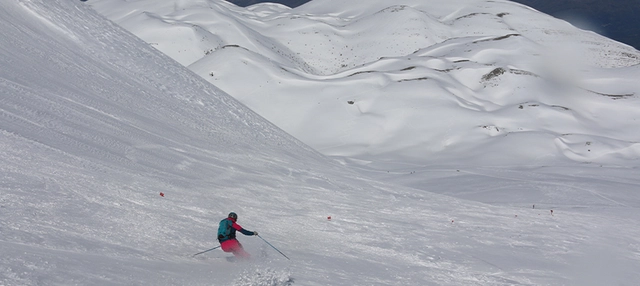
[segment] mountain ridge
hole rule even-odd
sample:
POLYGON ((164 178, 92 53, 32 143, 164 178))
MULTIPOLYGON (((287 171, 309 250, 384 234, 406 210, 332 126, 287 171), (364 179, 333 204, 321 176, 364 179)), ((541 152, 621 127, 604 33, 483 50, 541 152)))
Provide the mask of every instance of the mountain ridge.
MULTIPOLYGON (((452 159, 462 150, 472 150, 479 139, 483 146, 507 144, 516 137, 529 138, 545 147, 532 153, 525 148, 500 160, 488 159, 494 151, 477 152, 467 164, 503 163, 551 164, 570 161, 628 165, 635 160, 639 138, 621 131, 603 138, 596 129, 616 130, 612 114, 606 113, 621 104, 603 98, 622 99, 635 107, 639 89, 632 79, 640 64, 640 52, 593 33, 580 30, 566 23, 514 2, 456 1, 438 5, 415 1, 370 1, 366 8, 327 0, 308 3, 295 9, 286 9, 274 4, 257 4, 246 9, 209 2, 209 7, 182 8, 161 16, 147 1, 133 1, 120 8, 129 18, 148 9, 160 20, 207 32, 223 41, 201 53, 198 61, 188 64, 191 69, 299 139, 327 155, 351 157, 362 161, 393 163, 386 160, 396 151, 414 164, 449 161, 453 164, 463 164, 452 159), (609 146, 596 153, 566 143, 565 133, 592 136, 599 146, 609 146), (608 120, 593 121, 588 105, 577 104, 579 98, 588 99, 591 104, 602 106, 597 116, 608 120), (244 34, 226 32, 221 27, 235 23, 243 28, 244 34), (443 110, 409 108, 399 111, 410 101, 419 106, 434 106, 443 110), (404 123, 408 128, 392 135, 383 131, 404 123), (599 71, 619 84, 609 85, 597 79, 599 71), (615 154, 633 149, 628 161, 615 154), (209 13, 209 19, 225 19, 201 23, 196 20, 209 13), (284 112, 276 107, 286 103, 297 103, 284 112), (407 143, 402 147, 391 147, 399 139, 407 143), (485 112, 477 120, 471 117, 478 111, 485 112), (421 128, 412 122, 429 122, 421 128), (248 75, 253 80, 239 84, 248 75), (595 127, 585 128, 586 121, 595 127), (320 134, 309 130, 324 130, 320 134)), ((154 46, 180 61, 185 55, 161 39, 162 23, 156 20, 152 31, 135 20, 123 20, 123 26, 146 31, 139 35, 143 38, 155 29, 154 46)), ((99 12, 109 6, 107 2, 92 1, 99 12)), ((635 112, 630 112, 624 125, 631 128, 635 112)))
MULTIPOLYGON (((639 34, 637 22, 635 16, 640 8, 634 0, 618 1, 590 1, 585 4, 585 1, 567 0, 548 2, 550 1, 528 0, 515 0, 515 2, 530 6, 540 11, 558 18, 566 20, 581 28, 595 31, 603 35, 633 46, 636 50, 640 49, 640 44, 637 40, 639 34)), ((265 2, 273 2, 285 5, 292 8, 295 8, 309 2, 309 0, 279 0, 269 1, 247 0, 230 0, 230 2, 242 7, 245 7, 265 2)))

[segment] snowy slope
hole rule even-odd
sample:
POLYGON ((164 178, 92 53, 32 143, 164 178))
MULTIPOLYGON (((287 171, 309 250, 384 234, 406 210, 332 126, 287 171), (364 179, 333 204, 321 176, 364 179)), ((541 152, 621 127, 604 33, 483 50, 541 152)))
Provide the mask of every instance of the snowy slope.
MULTIPOLYGON (((631 285, 640 279, 636 270, 640 264, 640 232, 636 226, 640 201, 632 192, 639 187, 633 168, 612 169, 586 166, 563 169, 445 169, 429 171, 431 193, 379 182, 331 160, 303 144, 201 78, 101 16, 83 2, 59 0, 0 1, 0 103, 0 285, 518 285, 631 285), (239 237, 256 259, 247 263, 229 264, 219 250, 193 258, 194 253, 216 246, 214 238, 217 222, 232 210, 240 213, 240 225, 257 231, 291 258, 289 262, 256 237, 239 237), (511 206, 496 206, 432 193, 445 190, 467 194, 493 184, 531 194, 511 206), (536 191, 550 196, 532 209, 528 202, 538 202, 536 191), (605 185, 619 189, 615 196, 594 187, 605 185), (561 204, 575 197, 586 198, 571 206, 561 204)), ((503 193, 493 197, 506 199, 503 193)))
POLYGON ((244 9, 222 1, 94 1, 89 1, 97 10, 203 77, 292 135, 326 155, 354 158, 380 169, 393 164, 439 165, 446 161, 448 165, 545 165, 571 162, 634 166, 640 156, 639 92, 640 52, 591 32, 580 30, 562 21, 509 1, 458 0, 454 1, 367 1, 366 6, 353 1, 312 1, 294 9, 275 4, 257 4, 244 9))

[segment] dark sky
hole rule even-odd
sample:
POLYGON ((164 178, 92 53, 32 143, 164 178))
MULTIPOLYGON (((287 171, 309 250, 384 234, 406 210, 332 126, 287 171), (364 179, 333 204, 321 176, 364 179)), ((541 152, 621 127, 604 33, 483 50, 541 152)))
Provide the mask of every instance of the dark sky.
POLYGON ((563 19, 582 29, 595 31, 600 34, 616 40, 631 45, 640 51, 640 17, 636 16, 640 13, 640 0, 515 0, 514 2, 521 3, 558 18, 563 19))
POLYGON ((294 8, 310 1, 311 0, 225 0, 227 1, 243 7, 249 6, 258 3, 267 2, 284 4, 286 6, 294 8))
MULTIPOLYGON (((608 37, 632 46, 640 51, 640 17, 636 16, 640 13, 640 0, 514 0, 514 2, 522 3, 535 9, 558 18, 563 19, 582 29, 591 30, 608 37)), ((293 8, 302 5, 310 0, 226 0, 240 6, 247 6, 262 2, 271 2, 280 3, 293 8)))

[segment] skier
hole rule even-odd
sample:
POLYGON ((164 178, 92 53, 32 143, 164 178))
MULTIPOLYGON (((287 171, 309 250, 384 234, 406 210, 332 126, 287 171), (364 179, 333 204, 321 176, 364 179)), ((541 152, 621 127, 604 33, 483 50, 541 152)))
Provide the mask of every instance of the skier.
POLYGON ((249 253, 245 251, 240 243, 236 238, 236 231, 240 231, 242 234, 250 236, 258 235, 258 232, 254 231, 250 231, 246 230, 236 223, 238 217, 236 213, 232 212, 228 214, 228 218, 222 220, 219 225, 218 234, 218 240, 220 243, 221 247, 224 252, 230 252, 234 254, 236 258, 244 259, 248 259, 251 257, 249 253))

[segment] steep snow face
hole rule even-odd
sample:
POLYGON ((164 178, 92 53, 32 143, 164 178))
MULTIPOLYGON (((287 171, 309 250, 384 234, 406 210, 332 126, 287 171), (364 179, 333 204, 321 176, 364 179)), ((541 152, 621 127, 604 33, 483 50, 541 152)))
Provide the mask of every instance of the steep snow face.
MULTIPOLYGON (((302 218, 307 210, 327 213, 326 208, 314 205, 329 193, 336 201, 325 205, 339 207, 340 190, 351 187, 322 188, 309 185, 342 184, 334 180, 350 173, 295 139, 188 70, 97 14, 89 7, 77 1, 3 1, 0 7, 0 133, 0 285, 82 284, 89 285, 173 284, 186 285, 210 284, 212 279, 228 286, 246 269, 227 269, 227 273, 211 275, 211 266, 186 257, 215 243, 215 223, 232 209, 244 215, 242 222, 263 223, 264 236, 269 237, 266 225, 283 226, 289 221, 289 208, 297 208, 302 218), (250 213, 246 210, 268 205, 270 210, 250 213), (298 193, 289 198, 277 194, 298 193)), ((285 269, 279 269, 273 279, 288 281, 285 269)), ((350 175, 347 180, 361 181, 357 188, 368 184, 350 175)))
POLYGON ((376 165, 403 163, 426 165, 505 165, 517 164, 542 165, 573 162, 622 165, 633 165, 640 156, 640 97, 640 85, 636 79, 640 73, 640 52, 510 1, 457 0, 453 1, 367 1, 366 5, 352 1, 313 1, 292 10, 277 4, 258 4, 245 9, 220 1, 88 1, 98 10, 239 100, 292 135, 327 155, 353 158, 376 165))

